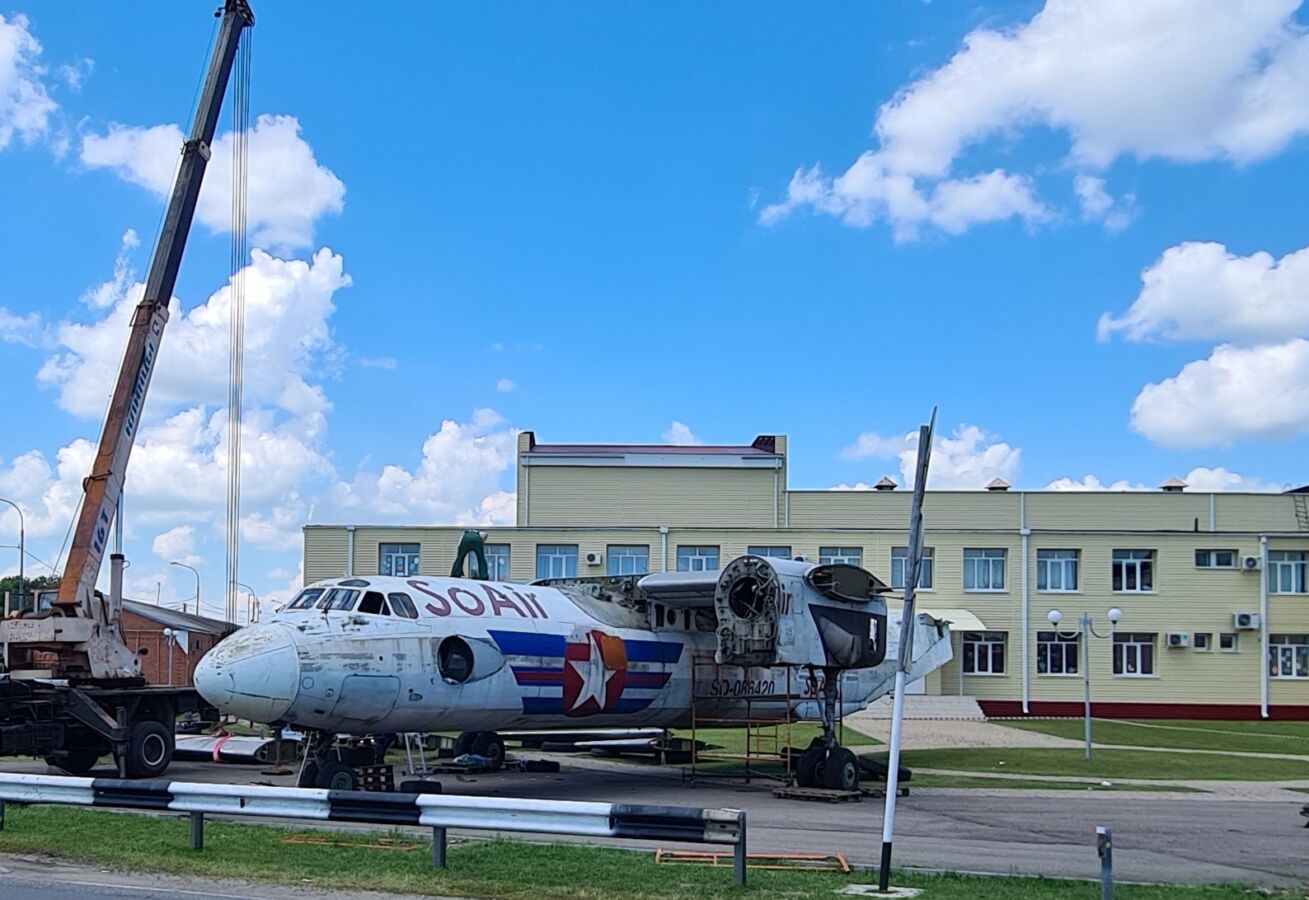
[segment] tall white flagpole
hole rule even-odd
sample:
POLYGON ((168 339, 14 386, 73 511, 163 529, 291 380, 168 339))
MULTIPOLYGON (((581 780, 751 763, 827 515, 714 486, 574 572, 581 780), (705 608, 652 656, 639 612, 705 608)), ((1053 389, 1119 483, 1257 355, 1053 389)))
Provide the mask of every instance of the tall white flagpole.
POLYGON ((895 676, 885 806, 879 872, 879 890, 885 893, 889 889, 895 810, 897 797, 904 696, 908 672, 913 659, 914 603, 921 566, 923 538, 922 509, 929 465, 936 412, 934 408, 929 424, 920 426, 916 472, 910 517, 910 526, 906 564, 904 596, 899 637, 897 670, 895 676))

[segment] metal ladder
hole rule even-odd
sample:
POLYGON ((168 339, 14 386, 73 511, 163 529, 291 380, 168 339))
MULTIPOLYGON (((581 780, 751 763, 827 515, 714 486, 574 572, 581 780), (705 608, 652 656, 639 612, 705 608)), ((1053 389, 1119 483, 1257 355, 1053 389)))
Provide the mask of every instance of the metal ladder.
POLYGON ((1293 494, 1293 499, 1298 529, 1301 531, 1309 531, 1309 495, 1303 494, 1293 494))
POLYGON ((425 735, 419 732, 407 732, 403 734, 406 757, 408 765, 407 770, 409 775, 421 777, 430 774, 431 770, 426 760, 423 740, 425 735))

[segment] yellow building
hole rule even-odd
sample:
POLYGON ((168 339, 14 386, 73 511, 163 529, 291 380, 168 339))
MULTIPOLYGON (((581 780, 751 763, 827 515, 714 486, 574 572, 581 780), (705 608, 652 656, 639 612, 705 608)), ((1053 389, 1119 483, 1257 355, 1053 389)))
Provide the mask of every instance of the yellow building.
MULTIPOLYGON (((1077 620, 1084 611, 1093 617, 1089 649, 1096 715, 1309 718, 1309 494, 1194 493, 1174 479, 1156 492, 1014 491, 998 479, 984 490, 928 492, 924 506, 926 554, 918 601, 923 609, 953 620, 955 660, 927 678, 927 692, 972 694, 990 715, 1080 715, 1085 663, 1077 620), (1121 610, 1121 620, 1111 628, 1109 609, 1121 610), (1057 628, 1049 622, 1052 609, 1063 613, 1057 628)), ((856 563, 902 589, 910 496, 887 478, 870 491, 792 490, 787 483, 786 436, 766 434, 743 446, 597 445, 538 444, 530 431, 518 436, 516 526, 491 529, 487 549, 494 577, 520 582, 549 577, 713 569, 744 553, 856 563)), ((305 526, 305 582, 349 574, 448 574, 463 526, 376 526, 362 524, 305 526)))

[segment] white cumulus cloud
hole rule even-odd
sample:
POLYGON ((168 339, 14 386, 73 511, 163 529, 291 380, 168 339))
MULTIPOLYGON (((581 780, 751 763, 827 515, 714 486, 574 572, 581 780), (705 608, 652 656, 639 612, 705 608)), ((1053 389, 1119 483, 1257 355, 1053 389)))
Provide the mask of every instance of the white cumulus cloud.
POLYGON ((151 544, 152 551, 161 559, 167 562, 177 561, 195 567, 202 561, 195 551, 195 528, 191 525, 185 524, 175 526, 156 535, 151 544))
POLYGON ((669 444, 680 445, 696 445, 703 442, 695 435, 689 426, 680 421, 674 420, 661 435, 662 439, 669 444))
MULTIPOLYGON (((1300 0, 1236 3, 1229 0, 1049 0, 1031 20, 1006 28, 981 27, 969 33, 948 62, 912 81, 879 109, 874 126, 876 144, 839 177, 825 178, 817 168, 798 170, 783 200, 764 209, 759 220, 770 225, 802 206, 836 216, 854 227, 885 219, 900 238, 913 237, 924 223, 955 232, 973 223, 1017 216, 1035 222, 1048 213, 1021 175, 993 171, 988 191, 976 190, 969 214, 952 218, 940 212, 941 192, 953 193, 978 174, 955 171, 966 151, 989 141, 1016 141, 1031 133, 1052 129, 1068 139, 1067 158, 1053 161, 1083 172, 1101 170, 1121 156, 1179 161, 1227 160, 1243 164, 1275 154, 1309 129, 1309 35, 1294 19, 1300 0)), ((1104 184, 1083 181, 1077 190, 1083 210, 1112 228, 1125 225, 1134 205, 1126 199, 1105 205, 1104 184)))
POLYGON ((49 95, 44 79, 46 71, 39 61, 43 47, 33 34, 27 17, 20 14, 8 17, 0 12, 0 151, 9 146, 15 137, 28 144, 47 133, 50 119, 58 107, 49 95))
POLYGON ((1244 348, 1224 344, 1216 347, 1208 358, 1187 363, 1175 376, 1144 386, 1132 405, 1131 420, 1133 428, 1157 443, 1178 447, 1226 445, 1238 439, 1285 440, 1309 432, 1309 340, 1297 338, 1281 343, 1244 348))
POLYGON ((500 392, 511 392, 517 388, 517 383, 508 378, 500 378, 496 384, 496 390, 500 392))
MULTIPOLYGON (((317 161, 313 149, 301 136, 299 120, 289 115, 259 115, 249 133, 248 227, 253 244, 279 250, 311 246, 316 222, 325 215, 339 213, 343 207, 345 188, 338 176, 317 161)), ((87 168, 109 168, 124 180, 141 186, 162 198, 169 193, 183 138, 182 130, 174 124, 138 128, 115 124, 104 134, 88 134, 83 138, 80 159, 87 168)), ((196 210, 197 219, 214 232, 230 229, 232 133, 228 132, 217 137, 196 210)))
MULTIPOLYGON (((1002 441, 975 425, 960 425, 950 436, 936 435, 929 468, 928 487, 934 489, 981 489, 996 477, 1013 482, 1021 461, 1021 450, 1002 441)), ((898 458, 902 485, 912 489, 916 473, 918 431, 913 431, 898 437, 885 437, 873 432, 861 433, 854 443, 843 449, 842 454, 847 459, 879 458, 884 459, 898 458)), ((838 484, 837 489, 865 489, 868 485, 861 483, 852 487, 838 484)))

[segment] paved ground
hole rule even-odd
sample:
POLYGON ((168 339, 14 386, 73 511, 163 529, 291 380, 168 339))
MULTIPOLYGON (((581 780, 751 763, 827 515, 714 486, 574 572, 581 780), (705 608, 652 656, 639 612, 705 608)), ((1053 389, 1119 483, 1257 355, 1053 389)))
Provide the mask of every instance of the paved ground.
MULTIPOLYGON (((896 863, 926 868, 993 873, 1020 873, 1092 878, 1099 872, 1093 837, 1099 824, 1114 828, 1116 875, 1127 880, 1191 882, 1237 880, 1269 885, 1309 885, 1309 834, 1297 812, 1306 795, 1267 792, 1267 784, 1246 796, 1230 782, 1222 794, 1083 793, 1062 791, 918 789, 898 803, 896 863)), ((767 784, 683 784, 678 772, 585 758, 569 762, 561 774, 541 775, 508 772, 490 776, 443 778, 446 793, 737 807, 748 811, 751 850, 775 852, 842 852, 855 864, 870 865, 877 859, 883 801, 835 804, 774 799, 767 784)), ((180 762, 168 774, 177 780, 290 783, 290 777, 270 778, 249 767, 180 762)), ((46 771, 41 763, 9 763, 6 770, 46 771)))
MULTIPOLYGON (((914 719, 905 717, 902 728, 902 750, 945 748, 1012 747, 1017 748, 1075 748, 1083 746, 1083 742, 977 720, 914 719)), ((846 716, 844 720, 847 725, 884 743, 890 742, 890 720, 880 715, 861 712, 846 716)))

